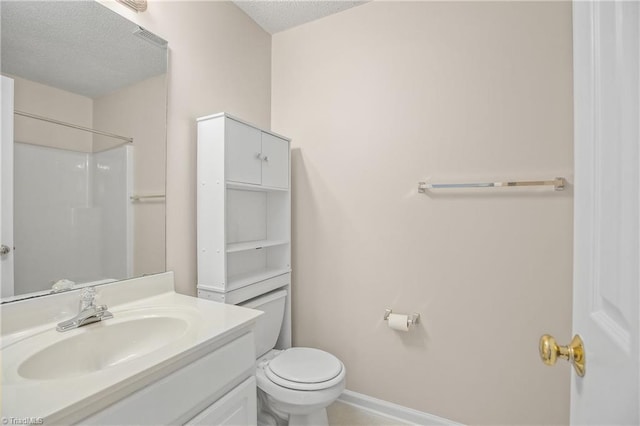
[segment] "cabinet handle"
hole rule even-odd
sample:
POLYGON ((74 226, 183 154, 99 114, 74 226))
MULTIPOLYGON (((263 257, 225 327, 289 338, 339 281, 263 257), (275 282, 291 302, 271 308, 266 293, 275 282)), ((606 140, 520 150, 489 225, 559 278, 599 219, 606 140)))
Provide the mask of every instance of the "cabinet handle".
POLYGON ((256 158, 260 160, 264 159, 263 158, 262 154, 260 153, 256 153, 256 158))
POLYGON ((263 160, 266 162, 270 161, 268 160, 268 156, 264 155, 266 156, 263 156, 263 160))

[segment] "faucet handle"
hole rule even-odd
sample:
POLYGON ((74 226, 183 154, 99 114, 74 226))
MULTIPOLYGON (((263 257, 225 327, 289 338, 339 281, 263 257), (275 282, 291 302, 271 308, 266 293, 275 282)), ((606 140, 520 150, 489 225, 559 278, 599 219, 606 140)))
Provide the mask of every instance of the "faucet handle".
POLYGON ((81 290, 79 308, 80 312, 93 306, 95 301, 96 291, 94 287, 86 287, 81 290))
POLYGON ((86 287, 82 289, 80 297, 82 301, 90 302, 93 301, 96 295, 96 291, 94 287, 86 287))

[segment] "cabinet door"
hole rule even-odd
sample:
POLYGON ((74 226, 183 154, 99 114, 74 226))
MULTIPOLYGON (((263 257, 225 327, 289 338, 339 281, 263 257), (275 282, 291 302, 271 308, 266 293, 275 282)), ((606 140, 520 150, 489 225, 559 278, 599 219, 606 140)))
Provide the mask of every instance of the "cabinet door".
POLYGON ((257 393, 255 377, 250 377, 224 396, 188 422, 187 425, 218 425, 222 426, 227 425, 231 426, 244 425, 251 426, 257 424, 257 393))
POLYGON ((261 131, 252 127, 231 119, 226 119, 226 129, 225 158, 226 180, 245 183, 256 184, 260 185, 261 181, 262 154, 261 156, 261 131))
POLYGON ((279 138, 267 133, 262 132, 262 153, 263 157, 262 170, 262 185, 272 187, 289 188, 289 145, 288 141, 279 138))

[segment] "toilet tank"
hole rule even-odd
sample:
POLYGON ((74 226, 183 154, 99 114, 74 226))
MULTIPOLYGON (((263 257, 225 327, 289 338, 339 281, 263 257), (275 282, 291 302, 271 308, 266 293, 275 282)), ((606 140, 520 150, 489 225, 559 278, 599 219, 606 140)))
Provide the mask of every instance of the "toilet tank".
POLYGON ((257 359, 275 347, 281 328, 284 317, 287 292, 286 290, 277 290, 239 304, 241 306, 262 311, 265 313, 256 320, 255 334, 256 344, 256 359, 257 359))

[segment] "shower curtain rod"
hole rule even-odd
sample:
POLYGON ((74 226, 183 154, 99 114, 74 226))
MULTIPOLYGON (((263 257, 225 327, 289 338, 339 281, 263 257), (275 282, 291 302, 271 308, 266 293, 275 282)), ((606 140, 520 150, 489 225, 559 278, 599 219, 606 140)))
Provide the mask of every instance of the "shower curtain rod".
POLYGON ((33 114, 17 110, 14 110, 14 114, 26 117, 48 122, 76 129, 93 133, 126 141, 128 143, 133 143, 133 138, 121 136, 119 135, 101 131, 69 123, 33 114))

